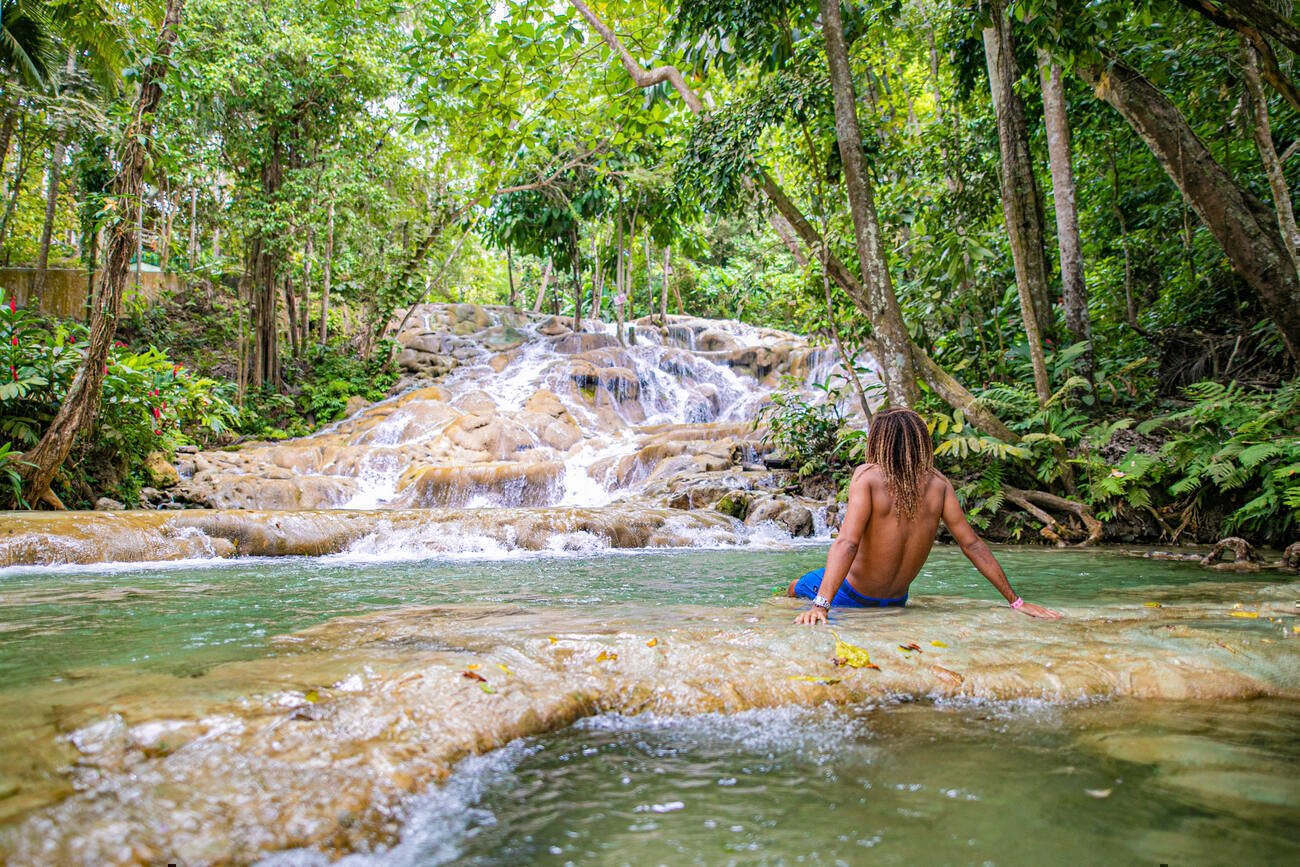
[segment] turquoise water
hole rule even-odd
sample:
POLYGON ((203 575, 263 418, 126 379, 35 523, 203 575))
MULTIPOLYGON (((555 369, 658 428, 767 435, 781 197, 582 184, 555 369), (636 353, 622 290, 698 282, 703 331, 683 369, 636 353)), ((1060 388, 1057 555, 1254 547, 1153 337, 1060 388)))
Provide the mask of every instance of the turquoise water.
MULTIPOLYGON (((111 666, 178 674, 197 673, 214 664, 273 653, 268 638, 340 616, 414 604, 509 603, 558 607, 593 606, 752 605, 771 595, 780 584, 825 563, 824 545, 778 551, 726 550, 644 551, 587 556, 547 556, 384 563, 298 558, 216 562, 212 564, 70 569, 26 568, 0 570, 0 690, 51 678, 87 676, 87 670, 111 666)), ((1138 559, 1100 552, 1005 549, 997 552, 1019 593, 1037 603, 1064 605, 1140 597, 1141 587, 1183 584, 1190 599, 1208 574, 1194 565, 1138 559)), ((940 594, 996 599, 992 589, 954 548, 938 548, 913 586, 913 595, 940 594)))
MULTIPOLYGON (((410 805, 402 841, 390 849, 344 860, 346 865, 689 864, 1295 864, 1300 848, 1294 833, 1300 783, 1284 771, 1300 762, 1300 704, 1265 701, 1233 705, 1120 703, 1078 708, 1049 707, 1036 702, 891 705, 850 710, 791 708, 678 718, 599 716, 551 737, 520 741, 497 753, 465 761, 451 780, 410 805)), ((293 852, 267 859, 266 867, 320 865, 325 860, 311 852, 293 852)))
MULTIPOLYGON (((1300 701, 1272 699, 1221 703, 1125 701, 1073 707, 1040 703, 925 702, 848 708, 792 707, 689 717, 601 715, 463 762, 449 780, 409 799, 398 818, 400 843, 343 861, 376 865, 993 863, 1154 864, 1294 863, 1300 855, 1293 828, 1300 813, 1300 701)), ((12 713, 0 742, 0 829, 70 792, 59 766, 70 759, 59 735, 113 711, 119 695, 132 696, 120 711, 133 721, 176 712, 178 701, 233 697, 261 688, 240 678, 187 680, 221 663, 301 652, 275 637, 338 617, 416 605, 508 603, 672 617, 674 606, 742 607, 760 604, 789 579, 824 564, 824 545, 778 550, 692 550, 380 563, 333 558, 0 571, 0 696, 12 713)), ((1019 593, 1035 601, 1064 608, 1165 599, 1224 601, 1223 578, 1189 564, 1146 560, 1110 552, 1004 549, 997 551, 1019 593)), ((997 600, 991 588, 953 548, 939 548, 912 589, 916 598, 933 594, 997 600)), ((268 857, 269 865, 322 865, 332 860, 311 849, 268 857)), ((1264 620, 1233 620, 1229 627, 1277 636, 1264 620)), ((1227 580, 1278 582, 1276 573, 1227 580)))

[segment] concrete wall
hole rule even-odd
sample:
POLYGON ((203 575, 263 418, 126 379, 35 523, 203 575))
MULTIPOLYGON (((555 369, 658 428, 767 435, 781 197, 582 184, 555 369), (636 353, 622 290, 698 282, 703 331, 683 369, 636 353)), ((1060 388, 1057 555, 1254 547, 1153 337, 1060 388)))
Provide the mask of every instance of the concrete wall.
MULTIPOLYGON (((84 318, 88 287, 87 272, 77 269, 48 269, 45 288, 38 308, 46 314, 79 319, 84 318)), ((135 289, 135 273, 132 269, 128 274, 127 297, 142 297, 148 301, 154 301, 164 292, 172 292, 180 287, 177 275, 153 271, 142 271, 140 275, 140 287, 135 289)), ((16 296, 20 305, 27 306, 31 296, 36 274, 35 268, 0 268, 0 287, 4 288, 7 299, 12 292, 16 296)))

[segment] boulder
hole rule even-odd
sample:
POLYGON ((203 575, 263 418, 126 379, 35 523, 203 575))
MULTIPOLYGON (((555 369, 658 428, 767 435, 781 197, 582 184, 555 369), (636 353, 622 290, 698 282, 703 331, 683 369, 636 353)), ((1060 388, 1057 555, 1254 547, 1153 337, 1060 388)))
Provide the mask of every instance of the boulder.
POLYGON ((771 521, 794 537, 805 537, 812 536, 814 532, 814 520, 811 510, 804 506, 782 497, 768 497, 755 502, 744 519, 746 524, 752 526, 767 521, 771 521))
POLYGON ((180 477, 177 469, 162 451, 154 451, 147 455, 144 466, 145 474, 151 486, 158 488, 169 488, 179 483, 180 477))
POLYGON ((351 417, 361 412, 373 404, 372 402, 359 395, 354 395, 348 399, 344 411, 345 417, 351 417))
POLYGON ((120 502, 108 497, 100 497, 94 504, 94 511, 120 511, 125 510, 125 505, 120 502))

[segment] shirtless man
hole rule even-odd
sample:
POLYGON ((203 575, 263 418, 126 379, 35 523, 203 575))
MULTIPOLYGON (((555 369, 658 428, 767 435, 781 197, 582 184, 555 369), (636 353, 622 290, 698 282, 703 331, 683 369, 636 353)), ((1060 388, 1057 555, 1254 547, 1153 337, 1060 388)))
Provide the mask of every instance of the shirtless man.
POLYGON ((881 607, 906 605, 908 588, 928 558, 941 518, 966 556, 1013 608, 1035 618, 1060 619, 1059 613, 1023 600, 1014 593, 1004 572, 989 549, 969 525, 950 482, 933 467, 933 448, 930 434, 922 418, 910 409, 887 409, 875 415, 870 428, 866 452, 867 463, 857 469, 850 484, 848 504, 839 534, 829 551, 826 567, 807 574, 789 584, 788 596, 813 599, 813 606, 799 614, 794 622, 809 625, 825 623, 832 604, 845 607, 881 607))

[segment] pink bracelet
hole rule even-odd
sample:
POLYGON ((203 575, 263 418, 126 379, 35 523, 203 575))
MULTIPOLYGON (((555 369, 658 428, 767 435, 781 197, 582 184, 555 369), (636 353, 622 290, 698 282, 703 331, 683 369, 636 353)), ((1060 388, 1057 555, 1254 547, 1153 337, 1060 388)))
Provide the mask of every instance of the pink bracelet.
POLYGON ((1019 609, 1024 606, 1025 602, 1021 597, 1017 597, 1014 601, 1009 604, 1012 609, 1019 609))

